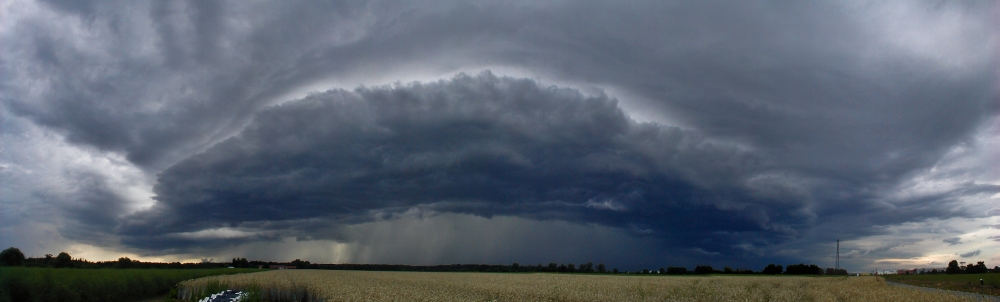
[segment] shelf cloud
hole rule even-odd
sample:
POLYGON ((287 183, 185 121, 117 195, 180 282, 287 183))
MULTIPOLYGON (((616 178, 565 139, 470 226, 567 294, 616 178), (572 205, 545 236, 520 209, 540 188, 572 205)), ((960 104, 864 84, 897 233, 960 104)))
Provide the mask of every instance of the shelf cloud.
POLYGON ((998 224, 1000 76, 996 2, 912 3, 659 1, 644 4, 603 1, 545 2, 407 2, 327 3, 16 1, 0 7, 0 106, 3 144, 0 166, 0 245, 21 247, 29 256, 71 250, 78 256, 130 255, 136 259, 225 259, 252 254, 284 261, 308 255, 313 262, 353 261, 414 263, 495 262, 603 261, 625 267, 710 264, 748 267, 805 262, 828 267, 838 238, 849 269, 868 269, 886 259, 916 259, 906 265, 940 265, 945 255, 989 259, 1000 257, 998 224), (453 248, 459 237, 477 248, 453 248), (633 254, 600 243, 627 246, 633 254))

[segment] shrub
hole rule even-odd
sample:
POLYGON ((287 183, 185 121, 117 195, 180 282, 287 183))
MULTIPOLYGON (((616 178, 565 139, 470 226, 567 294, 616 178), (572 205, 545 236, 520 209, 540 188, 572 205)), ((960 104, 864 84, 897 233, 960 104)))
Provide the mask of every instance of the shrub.
POLYGON ((765 274, 780 274, 783 272, 783 268, 781 265, 769 264, 763 269, 762 273, 765 274))
POLYGON ((714 273, 714 270, 712 266, 706 265, 700 265, 696 267, 694 271, 695 274, 710 274, 714 273))
POLYGON ((11 247, 0 252, 0 266, 20 266, 24 262, 25 258, 24 254, 18 249, 14 247, 11 247))
POLYGON ((687 267, 668 267, 666 271, 667 274, 676 274, 674 275, 681 274, 685 274, 688 272, 686 268, 687 267))

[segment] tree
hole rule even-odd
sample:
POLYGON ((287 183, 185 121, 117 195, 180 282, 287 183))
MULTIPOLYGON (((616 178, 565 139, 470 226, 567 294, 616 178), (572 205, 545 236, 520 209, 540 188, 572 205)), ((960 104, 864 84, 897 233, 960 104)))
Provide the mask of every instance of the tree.
POLYGON ((52 265, 56 268, 69 267, 73 264, 71 263, 72 259, 71 257, 68 253, 64 252, 59 253, 55 258, 54 265, 52 265))
POLYGON ((668 267, 666 271, 668 275, 669 274, 675 274, 673 275, 685 274, 688 272, 686 268, 687 267, 668 267))
POLYGON ((14 247, 11 247, 0 252, 0 266, 19 266, 23 264, 25 257, 23 253, 18 249, 14 247))
POLYGON ((249 261, 245 258, 233 258, 233 259, 231 263, 234 268, 248 268, 251 266, 250 265, 249 261))
POLYGON ((950 261, 946 270, 947 275, 948 274, 954 274, 961 273, 961 269, 958 264, 957 260, 953 260, 951 261, 950 261))
POLYGON ((514 262, 511 266, 512 270, 516 272, 519 271, 520 267, 518 263, 514 262))
POLYGON ((983 261, 979 261, 974 265, 970 263, 967 267, 965 271, 966 273, 973 274, 977 274, 984 273, 988 272, 988 268, 986 266, 983 261))
POLYGON ((714 273, 714 270, 712 266, 708 265, 700 265, 696 267, 694 271, 695 274, 710 274, 714 273))
POLYGON ((765 274, 780 274, 783 272, 783 268, 781 265, 769 264, 763 269, 762 273, 765 274))
POLYGON ((604 264, 602 263, 600 264, 598 264, 597 269, 598 272, 603 274, 604 273, 606 272, 606 268, 604 264))
POLYGON ((827 268, 825 274, 828 275, 848 275, 848 272, 844 269, 827 268))
POLYGON ((614 274, 618 274, 619 272, 620 271, 616 268, 614 268, 612 273, 614 274))
POLYGON ((133 263, 133 262, 130 258, 124 257, 120 257, 117 264, 119 269, 120 268, 124 269, 127 268, 131 268, 133 263))

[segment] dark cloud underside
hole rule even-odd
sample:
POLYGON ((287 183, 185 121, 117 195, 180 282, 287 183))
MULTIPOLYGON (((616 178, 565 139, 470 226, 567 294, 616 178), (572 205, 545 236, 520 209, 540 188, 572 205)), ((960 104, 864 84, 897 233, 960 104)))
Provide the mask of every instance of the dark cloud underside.
MULTIPOLYGON (((858 3, 813 1, 795 3, 711 1, 432 2, 116 2, 46 0, 5 5, 0 26, 0 108, 4 144, 0 151, 0 214, 0 243, 11 236, 4 228, 35 220, 55 225, 65 238, 105 246, 119 238, 125 249, 171 253, 293 237, 363 242, 350 228, 369 223, 404 223, 412 212, 435 217, 434 227, 450 220, 501 225, 525 222, 575 225, 566 235, 595 226, 648 248, 653 241, 709 257, 787 257, 791 262, 814 257, 823 244, 893 234, 901 224, 935 224, 954 218, 980 219, 994 230, 999 209, 990 198, 999 192, 993 149, 1000 98, 997 4, 991 1, 858 3), (151 185, 156 204, 145 207, 151 185), (418 80, 425 82, 344 89, 418 80)), ((922 227, 924 239, 902 237, 856 250, 858 259, 886 255, 921 256, 910 248, 935 242, 957 256, 980 246, 952 226, 935 226, 944 236, 922 227)))
POLYGON ((637 234, 688 239, 735 229, 754 234, 762 241, 789 235, 789 226, 803 223, 809 217, 802 209, 807 205, 779 191, 757 196, 742 186, 759 165, 756 158, 734 147, 710 142, 698 134, 673 127, 633 121, 617 107, 617 101, 603 96, 587 97, 574 90, 541 86, 530 80, 497 77, 487 73, 472 77, 463 75, 447 81, 357 89, 353 91, 333 90, 261 111, 243 132, 162 172, 155 189, 158 206, 131 219, 126 235, 164 235, 266 220, 290 220, 320 217, 352 223, 414 208, 488 216, 506 215, 596 223, 631 229, 637 234))

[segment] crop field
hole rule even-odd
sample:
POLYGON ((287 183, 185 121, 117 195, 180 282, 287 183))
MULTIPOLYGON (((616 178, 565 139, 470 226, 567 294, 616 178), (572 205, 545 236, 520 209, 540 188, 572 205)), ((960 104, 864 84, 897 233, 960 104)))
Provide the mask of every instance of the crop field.
POLYGON ((55 301, 76 302, 99 301, 127 301, 167 294, 178 282, 194 278, 214 275, 243 273, 259 270, 236 269, 96 269, 48 268, 0 267, 0 302, 36 302, 55 301))
POLYGON ((205 288, 212 287, 215 291, 220 284, 230 289, 255 291, 262 300, 269 301, 711 301, 976 301, 972 298, 945 293, 925 291, 887 285, 873 277, 803 277, 781 276, 666 276, 598 275, 479 273, 333 271, 311 270, 278 270, 257 273, 201 278, 180 283, 178 293, 180 299, 193 299, 205 292, 205 288))
POLYGON ((952 290, 994 295, 1000 297, 1000 273, 988 273, 984 274, 932 274, 900 275, 886 275, 886 280, 901 283, 919 286, 930 287, 952 290), (983 279, 982 286, 979 279, 983 279))

